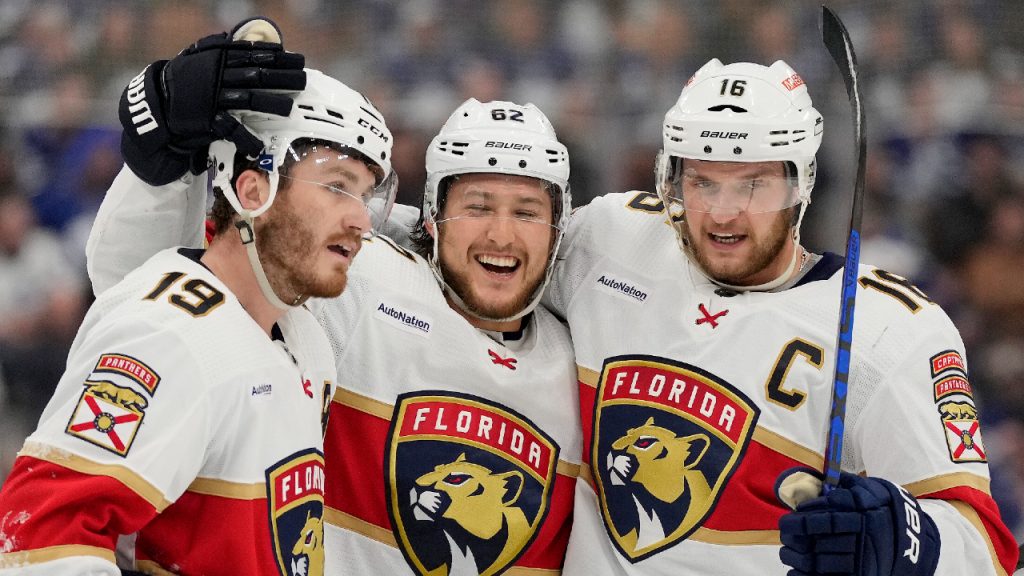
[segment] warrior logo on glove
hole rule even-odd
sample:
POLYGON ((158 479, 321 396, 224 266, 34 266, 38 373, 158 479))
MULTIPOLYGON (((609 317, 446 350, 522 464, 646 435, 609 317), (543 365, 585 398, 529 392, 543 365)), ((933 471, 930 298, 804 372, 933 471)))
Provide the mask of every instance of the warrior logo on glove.
POLYGON ((591 455, 592 470, 609 535, 621 553, 635 563, 685 539, 698 528, 711 513, 723 489, 738 464, 754 430, 759 410, 748 398, 728 383, 688 365, 650 356, 619 356, 606 360, 598 387, 591 455))

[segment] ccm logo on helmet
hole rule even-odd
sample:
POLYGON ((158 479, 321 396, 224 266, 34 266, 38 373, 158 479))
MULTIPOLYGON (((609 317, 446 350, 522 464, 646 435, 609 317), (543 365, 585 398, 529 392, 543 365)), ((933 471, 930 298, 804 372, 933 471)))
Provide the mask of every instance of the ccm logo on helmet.
POLYGON ((357 122, 359 125, 367 129, 372 133, 382 139, 383 141, 388 142, 389 140, 388 136, 381 131, 378 127, 371 124, 364 119, 360 117, 357 122))
POLYGON ((706 130, 701 133, 700 137, 705 138, 735 139, 747 139, 748 133, 727 132, 713 131, 708 131, 706 130))
POLYGON ((495 141, 489 141, 485 143, 485 148, 499 148, 517 150, 530 151, 532 150, 532 146, 524 144, 495 141))

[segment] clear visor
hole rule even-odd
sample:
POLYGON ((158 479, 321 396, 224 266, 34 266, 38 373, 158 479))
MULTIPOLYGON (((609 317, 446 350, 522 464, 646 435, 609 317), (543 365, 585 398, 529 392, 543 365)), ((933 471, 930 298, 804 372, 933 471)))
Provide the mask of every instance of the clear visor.
POLYGON ((359 203, 369 214, 372 232, 376 233, 381 230, 391 211, 397 191, 398 180, 394 170, 387 171, 358 150, 338 143, 316 140, 303 139, 293 142, 288 149, 280 177, 288 180, 320 186, 351 201, 359 203), (299 168, 299 163, 311 162, 299 168))
POLYGON ((706 213, 717 212, 728 212, 754 214, 782 211, 800 203, 797 179, 786 166, 785 162, 719 162, 692 160, 671 157, 664 184, 668 201, 682 206, 685 211, 706 213))
POLYGON ((505 222, 520 229, 525 233, 536 233, 561 230, 557 224, 560 220, 558 212, 561 207, 560 188, 548 181, 530 177, 517 176, 505 178, 513 187, 495 186, 474 182, 464 186, 457 186, 460 176, 454 176, 448 183, 442 218, 434 221, 438 224, 451 223, 463 223, 467 225, 496 225, 500 222, 505 222), (527 187, 520 186, 523 180, 535 182, 527 187))

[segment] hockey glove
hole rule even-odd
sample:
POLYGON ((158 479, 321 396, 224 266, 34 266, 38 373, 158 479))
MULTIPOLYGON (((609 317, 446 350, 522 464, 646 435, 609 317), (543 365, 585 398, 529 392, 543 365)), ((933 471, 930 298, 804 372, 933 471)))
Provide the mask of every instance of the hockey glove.
POLYGON ((254 157, 261 152, 262 143, 227 112, 234 110, 249 110, 285 116, 291 112, 292 100, 287 94, 268 90, 300 91, 305 88, 304 56, 284 51, 279 31, 271 21, 259 17, 240 22, 231 32, 204 37, 169 61, 163 60, 152 63, 130 82, 122 94, 119 106, 119 117, 123 128, 121 146, 125 163, 145 182, 158 186, 174 181, 191 169, 195 175, 205 170, 208 145, 215 140, 226 139, 235 143, 239 151, 254 157))
POLYGON ((863 576, 930 576, 934 574, 939 556, 940 538, 937 527, 912 496, 901 487, 881 478, 866 478, 846 473, 841 474, 839 486, 826 496, 821 496, 821 476, 807 468, 787 469, 776 482, 776 492, 780 500, 794 510, 780 518, 779 525, 782 544, 780 559, 791 568, 789 576, 840 574, 863 576))

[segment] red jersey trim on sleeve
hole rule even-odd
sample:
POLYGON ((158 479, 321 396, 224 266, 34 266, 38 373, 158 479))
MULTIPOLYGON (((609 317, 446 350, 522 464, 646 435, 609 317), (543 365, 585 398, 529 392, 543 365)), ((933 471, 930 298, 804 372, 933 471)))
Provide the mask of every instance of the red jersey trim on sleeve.
POLYGON ((131 470, 123 466, 97 463, 64 450, 57 449, 35 442, 27 442, 18 455, 37 459, 90 476, 107 476, 117 480, 155 508, 158 513, 170 506, 171 502, 167 500, 159 489, 131 470))

